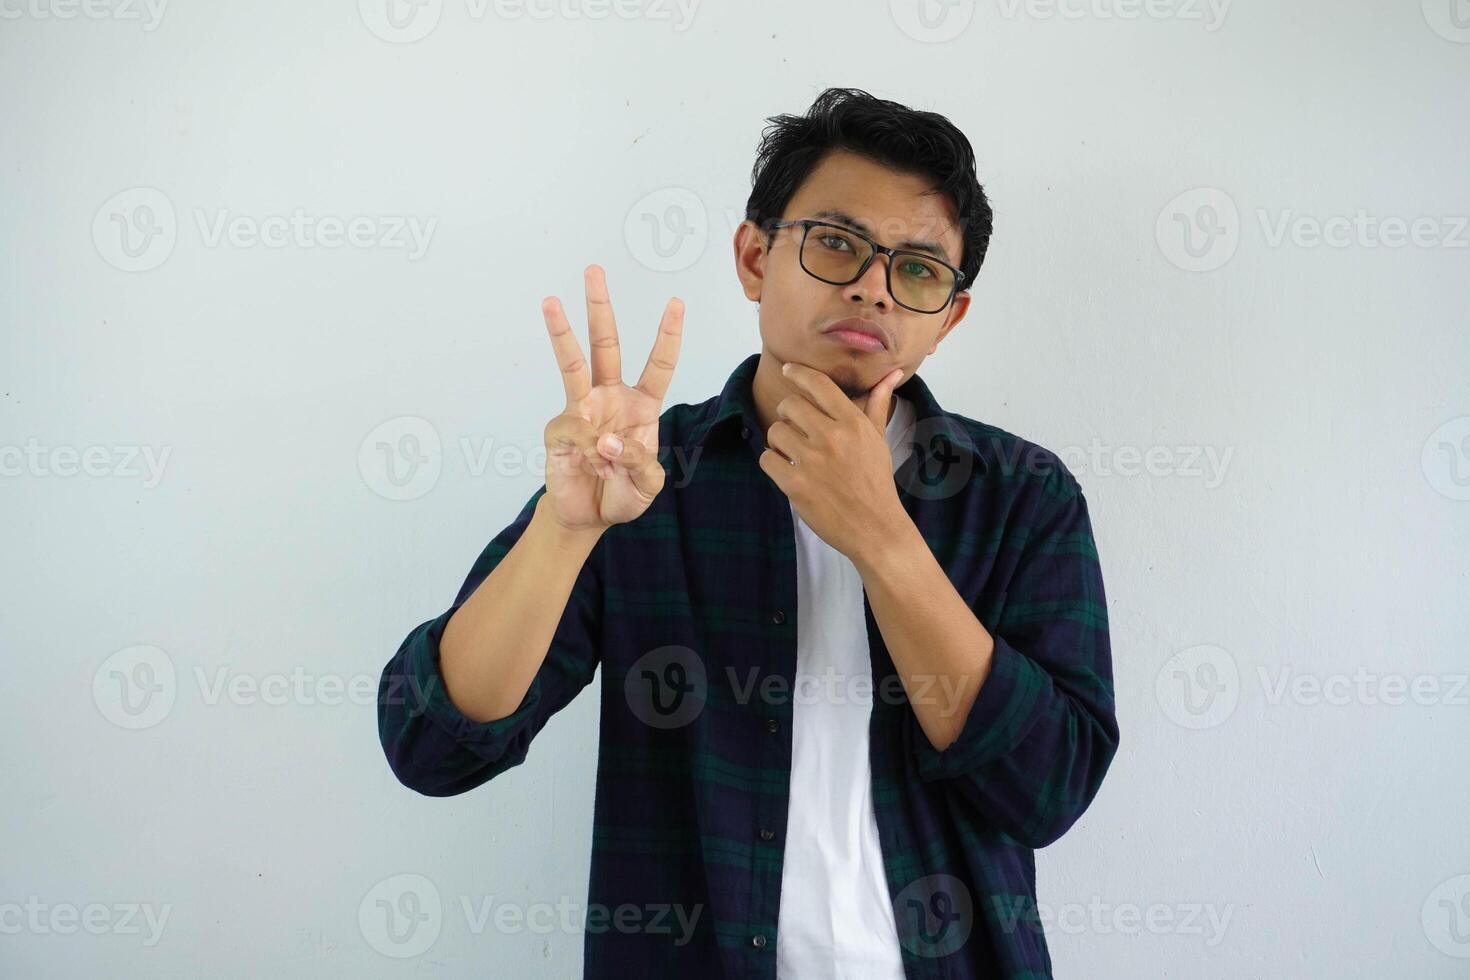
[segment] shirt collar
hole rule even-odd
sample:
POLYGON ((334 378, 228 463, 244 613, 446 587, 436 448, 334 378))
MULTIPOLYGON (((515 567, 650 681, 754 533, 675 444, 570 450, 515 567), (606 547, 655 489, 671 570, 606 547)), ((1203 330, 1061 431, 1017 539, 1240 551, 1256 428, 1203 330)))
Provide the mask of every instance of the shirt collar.
MULTIPOLYGON (((713 433, 735 426, 757 428, 759 423, 753 400, 752 385, 761 356, 758 351, 744 359, 729 376, 715 404, 712 415, 695 426, 691 434, 691 447, 703 447, 713 433)), ((915 429, 925 443, 942 434, 951 444, 972 456, 979 472, 983 473, 987 468, 985 460, 965 426, 957 417, 941 408, 928 387, 918 374, 914 373, 895 389, 895 394, 910 401, 915 409, 915 429)))

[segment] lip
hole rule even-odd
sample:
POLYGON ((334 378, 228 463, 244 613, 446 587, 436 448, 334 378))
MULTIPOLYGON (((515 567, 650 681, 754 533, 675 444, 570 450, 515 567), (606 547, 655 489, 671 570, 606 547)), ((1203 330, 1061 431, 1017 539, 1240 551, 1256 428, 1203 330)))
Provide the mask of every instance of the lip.
POLYGON ((850 347, 863 350, 888 350, 890 345, 884 332, 874 322, 858 317, 849 317, 832 324, 822 332, 850 347))

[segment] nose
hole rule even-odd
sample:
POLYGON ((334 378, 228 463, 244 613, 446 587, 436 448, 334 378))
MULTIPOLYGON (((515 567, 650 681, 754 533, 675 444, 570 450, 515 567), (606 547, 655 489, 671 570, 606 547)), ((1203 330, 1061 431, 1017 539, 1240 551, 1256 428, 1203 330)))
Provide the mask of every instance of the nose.
POLYGON ((881 309, 887 309, 893 303, 887 287, 887 256, 879 254, 875 256, 861 277, 845 287, 850 298, 864 302, 869 302, 881 309))

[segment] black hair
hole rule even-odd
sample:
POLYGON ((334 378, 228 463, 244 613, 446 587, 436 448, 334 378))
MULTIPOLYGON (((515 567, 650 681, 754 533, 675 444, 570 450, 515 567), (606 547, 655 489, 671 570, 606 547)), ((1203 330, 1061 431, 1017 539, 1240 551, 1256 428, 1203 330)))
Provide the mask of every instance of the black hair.
POLYGON ((926 177, 953 202, 964 246, 959 266, 965 277, 964 288, 972 287, 989 246, 994 214, 975 172, 975 158, 969 139, 942 114, 915 110, 852 88, 828 88, 815 99, 805 116, 781 115, 767 118, 752 172, 752 187, 744 216, 770 235, 769 224, 778 221, 798 187, 829 150, 843 149, 862 154, 891 169, 926 177))

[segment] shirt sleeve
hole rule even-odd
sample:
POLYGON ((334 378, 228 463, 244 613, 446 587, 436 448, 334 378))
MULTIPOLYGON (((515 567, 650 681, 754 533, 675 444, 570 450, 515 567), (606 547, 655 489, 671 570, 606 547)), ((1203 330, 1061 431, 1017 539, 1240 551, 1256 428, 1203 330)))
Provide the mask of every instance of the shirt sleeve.
POLYGON ((983 623, 994 639, 994 660, 957 740, 942 751, 935 750, 912 715, 907 728, 921 780, 942 780, 955 796, 958 812, 982 819, 1027 846, 1040 849, 1060 838, 1079 818, 1094 798, 1119 745, 1106 606, 1101 570, 1085 499, 1074 477, 1061 468, 1048 477, 1040 517, 1025 541, 997 623, 983 623))
POLYGON ((484 547, 449 610, 413 629, 383 669, 378 696, 379 738, 392 771, 403 784, 427 796, 450 796, 466 792, 524 761, 531 741, 553 714, 568 704, 593 678, 599 658, 602 603, 601 559, 605 541, 599 540, 578 575, 543 662, 518 708, 509 716, 489 722, 477 722, 462 714, 448 697, 439 664, 439 643, 450 618, 507 554, 528 527, 545 485, 535 492, 515 520, 484 547))

